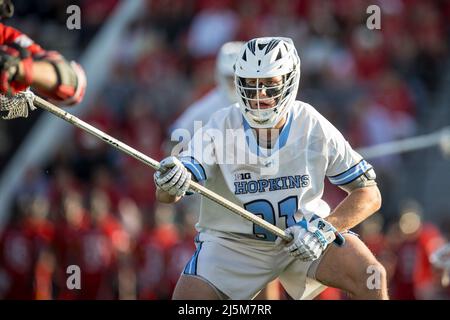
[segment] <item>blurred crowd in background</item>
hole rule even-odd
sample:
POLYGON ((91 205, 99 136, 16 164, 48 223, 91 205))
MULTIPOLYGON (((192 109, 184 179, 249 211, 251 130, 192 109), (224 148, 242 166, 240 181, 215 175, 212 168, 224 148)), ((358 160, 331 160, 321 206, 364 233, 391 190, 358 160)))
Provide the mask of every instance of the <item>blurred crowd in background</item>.
MULTIPOLYGON (((258 36, 287 36, 293 39, 302 60, 299 99, 313 105, 338 128, 355 148, 381 143, 415 135, 432 112, 436 96, 442 88, 440 67, 449 59, 450 27, 450 1, 401 0, 383 1, 348 0, 317 1, 309 0, 246 1, 228 0, 153 0, 135 21, 129 25, 118 52, 108 83, 90 105, 84 120, 155 159, 162 159, 168 152, 169 127, 186 108, 214 87, 215 56, 222 43, 233 40, 245 41, 258 36), (366 8, 373 2, 379 4, 382 11, 381 30, 368 30, 366 8)), ((185 200, 176 205, 155 203, 153 170, 77 129, 70 140, 63 143, 56 155, 43 167, 30 168, 18 191, 9 223, 0 233, 0 299, 169 299, 180 273, 195 250, 194 243, 197 201, 185 200), (79 265, 82 272, 82 290, 69 290, 66 285, 68 265, 79 265)), ((441 272, 430 265, 428 258, 431 252, 450 239, 450 220, 443 219, 438 225, 427 222, 426 211, 415 200, 398 198, 395 181, 397 175, 407 175, 403 166, 409 155, 394 155, 368 160, 375 166, 384 206, 378 213, 355 229, 386 267, 390 281, 390 293, 392 299, 450 299, 450 289, 441 286, 441 272)), ((45 47, 59 50, 69 58, 77 58, 119 2, 114 0, 80 1, 83 23, 80 31, 65 31, 66 8, 77 1, 16 1, 16 15, 10 24, 19 28, 45 47)), ((4 166, 32 121, 16 120, 10 123, 0 122, 0 170, 4 166)), ((328 183, 324 198, 334 208, 346 194, 328 183)), ((338 290, 327 290, 319 298, 346 299, 338 290)), ((31 120, 39 116, 41 112, 35 112, 31 120)))

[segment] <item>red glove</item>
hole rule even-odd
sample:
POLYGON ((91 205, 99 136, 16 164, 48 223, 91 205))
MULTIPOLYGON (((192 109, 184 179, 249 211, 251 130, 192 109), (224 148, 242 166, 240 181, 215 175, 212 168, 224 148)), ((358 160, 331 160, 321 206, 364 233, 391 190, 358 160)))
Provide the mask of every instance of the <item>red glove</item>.
POLYGON ((30 52, 16 43, 9 44, 0 46, 0 92, 7 94, 14 94, 21 90, 24 87, 30 86, 33 80, 32 77, 32 67, 33 61, 30 52), (17 78, 19 73, 19 67, 22 63, 23 71, 23 78, 19 83, 17 78), (19 90, 16 88, 18 87, 22 88, 19 90), (18 84, 20 85, 14 85, 14 83, 18 84))

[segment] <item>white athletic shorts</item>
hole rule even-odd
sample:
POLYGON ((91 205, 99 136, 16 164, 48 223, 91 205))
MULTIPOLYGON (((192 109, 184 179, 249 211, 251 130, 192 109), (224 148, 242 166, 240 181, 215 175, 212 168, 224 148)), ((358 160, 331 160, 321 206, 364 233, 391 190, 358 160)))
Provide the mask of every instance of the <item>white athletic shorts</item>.
POLYGON ((199 233, 195 239, 196 251, 183 270, 183 274, 197 276, 208 282, 232 300, 251 300, 270 282, 278 277, 281 283, 289 295, 296 300, 305 300, 312 299, 323 291, 326 287, 314 279, 315 271, 321 259, 311 262, 303 262, 291 256, 283 250, 282 246, 276 247, 274 243, 244 237, 233 234, 213 231, 199 233))

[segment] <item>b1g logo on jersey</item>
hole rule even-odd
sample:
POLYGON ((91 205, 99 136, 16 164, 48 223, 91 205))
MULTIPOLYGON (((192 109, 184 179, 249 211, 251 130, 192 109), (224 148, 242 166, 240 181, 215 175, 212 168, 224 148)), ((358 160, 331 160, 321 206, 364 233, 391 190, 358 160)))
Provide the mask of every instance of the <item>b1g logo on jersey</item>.
POLYGON ((238 195, 257 192, 262 193, 268 191, 274 191, 288 189, 296 189, 308 187, 310 184, 310 175, 305 175, 286 176, 267 179, 251 180, 240 179, 240 174, 236 174, 235 177, 237 181, 234 182, 235 189, 234 193, 238 195))
POLYGON ((241 173, 235 173, 235 179, 233 180, 237 181, 246 180, 250 180, 251 178, 251 173, 249 172, 245 172, 241 173))

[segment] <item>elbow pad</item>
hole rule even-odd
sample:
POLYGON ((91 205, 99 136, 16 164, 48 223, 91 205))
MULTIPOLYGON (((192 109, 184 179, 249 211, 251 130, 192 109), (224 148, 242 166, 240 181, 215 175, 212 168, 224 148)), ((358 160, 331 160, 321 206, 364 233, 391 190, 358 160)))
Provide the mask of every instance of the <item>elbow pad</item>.
POLYGON ((376 180, 375 182, 376 176, 376 174, 373 168, 371 168, 357 178, 350 182, 344 185, 340 185, 339 187, 345 191, 349 193, 354 190, 360 188, 377 185, 376 180))
POLYGON ((55 94, 61 99, 63 103, 68 105, 80 103, 84 96, 86 85, 86 81, 85 74, 83 70, 80 65, 73 61, 72 60, 69 64, 65 59, 61 59, 57 61, 50 61, 54 67, 57 73, 58 77, 58 85, 55 94))
POLYGON ((86 77, 84 71, 80 65, 73 61, 69 62, 56 52, 47 52, 47 54, 39 60, 44 60, 53 65, 56 72, 58 81, 57 85, 51 94, 51 97, 66 105, 71 105, 79 103, 83 99, 86 87, 86 77))

